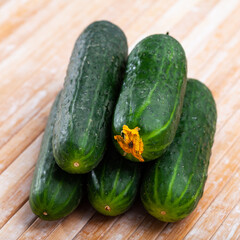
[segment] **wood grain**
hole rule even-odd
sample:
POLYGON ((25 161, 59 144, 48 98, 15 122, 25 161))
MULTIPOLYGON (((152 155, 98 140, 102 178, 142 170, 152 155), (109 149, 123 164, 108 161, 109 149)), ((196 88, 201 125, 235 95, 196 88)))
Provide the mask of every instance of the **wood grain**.
POLYGON ((0 170, 0 239, 145 239, 209 239, 220 240, 240 238, 240 133, 240 0, 179 0, 159 1, 149 0, 123 1, 109 0, 102 1, 96 0, 89 1, 81 0, 66 1, 62 0, 18 0, 1 0, 0 6, 0 170), (100 215, 91 207, 86 198, 74 212, 65 218, 55 222, 45 222, 36 217, 31 211, 28 200, 31 181, 49 111, 57 92, 61 89, 74 42, 82 30, 93 21, 107 18, 122 28, 127 35, 130 51, 140 39, 150 34, 168 32, 182 43, 188 59, 188 76, 203 81, 211 90, 217 104, 218 117, 216 134, 209 167, 208 176, 203 196, 194 212, 182 221, 175 223, 163 223, 148 215, 138 199, 130 210, 121 216, 111 218, 100 215))

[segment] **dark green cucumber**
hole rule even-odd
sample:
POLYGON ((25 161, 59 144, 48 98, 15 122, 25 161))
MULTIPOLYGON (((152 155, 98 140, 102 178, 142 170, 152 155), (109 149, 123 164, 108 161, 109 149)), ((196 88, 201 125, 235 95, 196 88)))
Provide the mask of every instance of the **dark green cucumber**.
MULTIPOLYGON (((114 140, 115 145, 121 154, 125 154, 125 157, 133 161, 148 161, 153 160, 161 156, 167 147, 173 140, 179 123, 186 86, 187 62, 184 50, 178 41, 168 35, 158 34, 147 37, 138 43, 129 56, 126 69, 126 74, 123 81, 123 84, 114 114, 113 127, 113 136, 115 140, 117 135, 120 139, 121 133, 127 134, 123 131, 123 125, 127 126, 131 129, 138 127, 140 137, 143 144, 143 152, 140 152, 143 160, 133 155, 130 150, 126 151, 121 148, 118 141, 114 140)), ((133 150, 135 147, 133 143, 126 142, 133 150)), ((135 150, 139 153, 139 150, 135 150)))
POLYGON ((72 54, 65 79, 64 86, 60 100, 59 109, 56 122, 54 129, 53 146, 54 155, 57 163, 64 171, 71 173, 86 173, 93 169, 101 160, 105 151, 109 128, 114 107, 118 96, 119 90, 122 80, 122 74, 124 70, 128 52, 127 41, 125 35, 116 25, 106 21, 99 21, 93 23, 86 28, 76 41, 72 54))
POLYGON ((56 118, 57 111, 57 107, 59 100, 59 95, 58 95, 52 107, 45 130, 33 178, 31 187, 29 200, 31 208, 34 214, 45 220, 55 220, 64 217, 72 212, 78 205, 81 199, 82 195, 82 176, 78 175, 72 175, 65 172, 58 167, 53 156, 52 147, 52 136, 53 128, 56 118))
POLYGON ((111 216, 115 216, 123 213, 131 207, 133 203, 138 190, 139 183, 140 177, 140 169, 137 163, 127 162, 119 155, 113 147, 112 150, 108 150, 104 157, 102 162, 93 170, 88 174, 87 187, 88 193, 88 197, 91 204, 96 210, 102 214, 111 216))
POLYGON ((168 222, 172 222, 180 220, 187 216, 194 210, 202 196, 207 175, 208 168, 214 137, 216 126, 216 121, 217 115, 215 102, 211 93, 207 87, 202 83, 196 80, 190 79, 187 84, 186 94, 184 100, 183 111, 175 139, 164 155, 152 163, 145 173, 141 188, 141 198, 145 208, 151 215, 162 221, 168 222))

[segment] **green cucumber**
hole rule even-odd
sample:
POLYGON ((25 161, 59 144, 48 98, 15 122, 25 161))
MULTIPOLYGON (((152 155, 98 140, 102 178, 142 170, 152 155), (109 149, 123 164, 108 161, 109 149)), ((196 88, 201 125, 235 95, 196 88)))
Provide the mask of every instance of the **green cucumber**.
POLYGON ((52 134, 57 112, 57 106, 59 102, 60 93, 56 98, 51 110, 45 130, 39 154, 32 181, 29 200, 32 212, 44 220, 56 220, 64 217, 71 213, 78 205, 81 199, 82 195, 82 176, 78 175, 72 175, 65 172, 58 167, 53 156, 52 147, 52 134))
POLYGON ((153 216, 162 221, 168 222, 172 222, 180 220, 186 217, 194 210, 202 196, 207 175, 208 168, 215 132, 217 115, 215 101, 209 89, 202 83, 196 80, 190 79, 187 84, 186 94, 185 96, 182 115, 175 139, 164 155, 151 164, 146 171, 141 187, 141 199, 147 211, 153 216))
POLYGON ((167 147, 173 140, 179 123, 186 86, 187 62, 185 54, 183 49, 179 42, 169 35, 159 34, 148 36, 139 42, 129 55, 123 84, 117 104, 115 109, 112 130, 115 145, 120 153, 125 155, 126 158, 133 161, 148 161, 153 160, 161 156, 167 147))
POLYGON ((138 189, 140 177, 140 169, 137 163, 129 162, 125 161, 119 153, 113 147, 112 150, 108 150, 101 163, 93 170, 88 174, 87 183, 88 197, 91 204, 96 210, 102 214, 110 216, 115 216, 123 213, 129 209, 132 205, 136 196, 138 189))
POLYGON ((99 21, 93 23, 86 28, 76 41, 69 64, 60 100, 56 123, 54 128, 53 143, 53 151, 57 163, 61 168, 67 172, 80 174, 89 172, 101 161, 106 147, 106 141, 109 136, 109 125, 111 125, 111 120, 114 107, 118 96, 127 57, 128 48, 126 38, 122 30, 112 23, 105 21, 99 21))

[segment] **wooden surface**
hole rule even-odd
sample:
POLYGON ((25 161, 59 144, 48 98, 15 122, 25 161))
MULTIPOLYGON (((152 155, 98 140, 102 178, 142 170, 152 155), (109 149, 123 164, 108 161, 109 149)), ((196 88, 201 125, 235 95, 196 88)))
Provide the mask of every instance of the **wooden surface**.
POLYGON ((0 0, 0 7, 0 175, 0 239, 129 239, 215 239, 240 239, 240 0, 170 0, 166 1, 146 0, 131 1, 123 0, 86 1, 46 0, 0 0), (48 222, 42 221, 31 212, 28 200, 30 184, 49 110, 55 96, 62 86, 69 58, 76 38, 85 27, 93 21, 107 19, 120 26, 126 34, 130 49, 143 37, 155 33, 165 33, 169 31, 171 35, 180 41, 185 49, 188 60, 188 76, 201 80, 211 89, 217 104, 218 116, 217 129, 209 169, 209 174, 203 196, 194 212, 188 217, 180 222, 167 224, 156 220, 146 213, 139 201, 123 216, 108 218, 96 213, 85 199, 78 209, 61 221, 48 222))

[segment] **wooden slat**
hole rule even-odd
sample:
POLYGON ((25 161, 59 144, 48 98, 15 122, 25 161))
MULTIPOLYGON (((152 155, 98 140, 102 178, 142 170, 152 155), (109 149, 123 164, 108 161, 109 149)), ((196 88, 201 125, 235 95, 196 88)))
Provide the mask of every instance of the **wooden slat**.
POLYGON ((0 199, 1 203, 1 208, 0 206, 1 214, 0 227, 4 226, 4 225, 27 200, 29 195, 30 188, 33 174, 33 169, 30 170, 32 171, 30 171, 19 180, 17 184, 14 185, 8 193, 7 193, 0 199))
POLYGON ((0 37, 0 41, 12 34, 25 21, 29 20, 30 17, 37 13, 38 9, 40 9, 45 6, 50 2, 46 0, 38 1, 40 0, 32 2, 32 1, 25 2, 27 1, 12 1, 12 5, 11 7, 9 3, 6 7, 2 9, 1 10, 2 14, 0 20, 0 30, 1 28, 0 37), (10 22, 9 19, 13 19, 10 22), (20 4, 18 5, 16 7, 16 4, 20 4))
POLYGON ((8 220, 26 201, 28 199, 31 181, 33 172, 33 168, 36 162, 42 138, 42 134, 10 165, 1 175, 0 178, 1 189, 0 196, 0 211, 1 215, 0 220, 0 229, 8 220))
MULTIPOLYGON (((26 6, 26 4, 20 7, 24 12, 24 16, 17 20, 21 22, 21 24, 18 24, 18 27, 14 29, 14 32, 8 33, 8 27, 5 32, 2 28, 1 32, 3 36, 4 36, 0 43, 0 59, 3 60, 10 56, 17 49, 26 41, 29 36, 42 26, 47 24, 48 20, 51 19, 53 12, 58 12, 66 6, 67 2, 62 0, 58 1, 52 1, 38 1, 37 5, 35 0, 34 3, 31 7, 27 6, 28 10, 24 10, 24 6, 26 6), (45 3, 39 7, 39 3, 45 3), (43 19, 40 22, 39 19, 43 19)), ((0 9, 1 12, 9 13, 9 9, 15 10, 20 8, 16 6, 16 1, 12 0, 14 7, 10 6, 6 9, 0 9)), ((21 3, 21 1, 17 1, 17 3, 21 3)), ((10 1, 8 1, 8 5, 9 5, 10 1)), ((15 20, 14 15, 13 18, 15 20)))
POLYGON ((80 204, 79 208, 75 210, 72 214, 65 218, 55 229, 47 238, 49 240, 62 239, 69 240, 73 239, 76 234, 86 225, 84 224, 88 224, 89 219, 92 217, 95 212, 88 202, 84 201, 84 202, 80 204))
POLYGON ((28 202, 26 202, 14 215, 3 227, 0 232, 0 239, 17 239, 31 224, 35 221, 37 217, 33 214, 31 210, 28 202))
POLYGON ((55 229, 58 224, 60 224, 63 219, 56 221, 44 221, 38 218, 37 218, 35 222, 28 228, 28 230, 23 233, 18 239, 21 240, 35 240, 36 238, 40 240, 42 239, 46 239, 47 236, 55 229))
POLYGON ((5 196, 8 191, 9 193, 9 189, 12 189, 13 186, 18 183, 20 179, 32 169, 36 162, 42 138, 42 133, 17 159, 1 174, 0 179, 1 188, 0 199, 5 196))
POLYGON ((126 32, 130 39, 129 41, 130 45, 130 50, 134 47, 136 43, 140 41, 143 38, 148 35, 158 33, 164 33, 168 32, 171 27, 175 25, 179 21, 183 18, 185 14, 187 14, 191 7, 195 7, 195 6, 199 1, 180 0, 176 2, 165 11, 159 11, 159 16, 157 13, 157 16, 153 15, 153 11, 155 12, 154 8, 150 9, 149 14, 149 16, 146 12, 148 20, 150 17, 151 21, 151 24, 147 25, 144 24, 146 20, 145 14, 140 20, 143 22, 138 21, 135 25, 134 24, 130 30, 132 32, 128 33, 126 32), (135 39, 132 42, 131 39, 135 39), (182 7, 184 4, 184 8, 182 7))
POLYGON ((135 206, 134 206, 131 211, 127 212, 123 215, 117 219, 117 220, 111 227, 103 236, 101 239, 109 240, 122 239, 128 239, 131 235, 133 230, 144 220, 145 216, 145 212, 142 206, 140 206, 140 201, 137 205, 135 202, 135 206))
POLYGON ((239 4, 239 0, 228 0, 230 1, 221 0, 214 6, 207 16, 207 17, 202 20, 193 30, 189 35, 187 39, 182 41, 182 43, 186 50, 187 56, 188 56, 190 60, 195 56, 195 54, 201 51, 205 45, 208 39, 208 35, 228 17, 234 10, 239 4))
POLYGON ((3 7, 6 2, 9 2, 9 0, 3 0, 0 2, 0 6, 2 10, 2 5, 3 7))
POLYGON ((58 221, 48 222, 41 220, 38 218, 27 230, 22 233, 20 238, 18 239, 35 239, 36 236, 39 236, 38 239, 62 239, 71 240, 76 234, 87 222, 89 218, 93 215, 94 211, 89 205, 89 203, 85 202, 84 202, 70 215, 67 217, 63 219, 58 221), (43 235, 42 231, 44 231, 43 235))
MULTIPOLYGON (((216 232, 212 237, 211 239, 213 240, 224 239, 228 240, 235 239, 239 239, 240 237, 240 220, 239 222, 240 216, 240 201, 239 201, 232 210, 216 232)), ((227 199, 227 202, 229 202, 229 199, 227 199)), ((225 206, 222 208, 225 209, 225 206)), ((239 188, 238 191, 239 193, 239 188)), ((230 195, 231 197, 231 194, 230 195)))
MULTIPOLYGON (((220 226, 234 206, 239 202, 240 198, 239 190, 240 188, 240 164, 237 171, 234 175, 229 181, 224 188, 219 194, 201 218, 186 236, 185 239, 198 239, 205 240, 210 239, 217 229, 220 226)), ((240 153, 236 157, 240 158, 240 153)), ((236 218, 238 226, 239 222, 236 218)))
POLYGON ((166 227, 167 223, 162 222, 156 219, 149 215, 147 215, 144 219, 144 220, 138 227, 131 235, 129 239, 133 240, 136 239, 153 239, 157 237, 162 230, 166 227), (148 230, 152 229, 151 230, 151 231, 148 230))
POLYGON ((75 236, 74 240, 94 239, 100 239, 111 227, 118 218, 119 217, 109 217, 111 218, 102 215, 98 213, 96 213, 88 222, 80 232, 75 236))
POLYGON ((39 136, 43 131, 45 127, 52 102, 50 102, 44 109, 36 114, 22 129, 18 132, 1 148, 0 149, 0 173, 2 173, 20 154, 39 136))
POLYGON ((184 15, 183 19, 175 24, 174 27, 170 28, 169 31, 172 35, 181 41, 191 32, 192 32, 195 27, 202 21, 215 6, 219 1, 220 0, 211 0, 207 1, 199 1, 194 7, 190 8, 188 12, 184 15))
MULTIPOLYGON (((212 31, 205 40, 205 44, 200 46, 201 50, 200 52, 198 48, 193 52, 194 56, 190 56, 191 58, 190 60, 193 67, 190 70, 190 75, 194 76, 197 75, 201 78, 206 79, 209 74, 210 70, 217 66, 211 62, 221 63, 222 59, 224 59, 225 55, 228 54, 229 48, 233 42, 233 37, 239 29, 238 27, 236 31, 236 26, 240 27, 239 18, 239 5, 233 11, 221 24, 219 24, 216 30, 212 31), (228 34, 224 34, 227 30, 228 34)), ((235 37, 235 41, 238 41, 239 37, 235 37)), ((222 69, 217 69, 220 70, 222 69)))
POLYGON ((60 92, 60 87, 59 83, 57 86, 53 81, 52 83, 48 85, 50 87, 45 86, 45 90, 44 88, 36 94, 29 99, 29 101, 22 107, 15 110, 15 114, 10 117, 0 126, 0 130, 2 137, 0 140, 0 148, 4 145, 16 134, 40 111, 50 102, 53 101, 53 100, 56 95, 59 90, 60 92))

